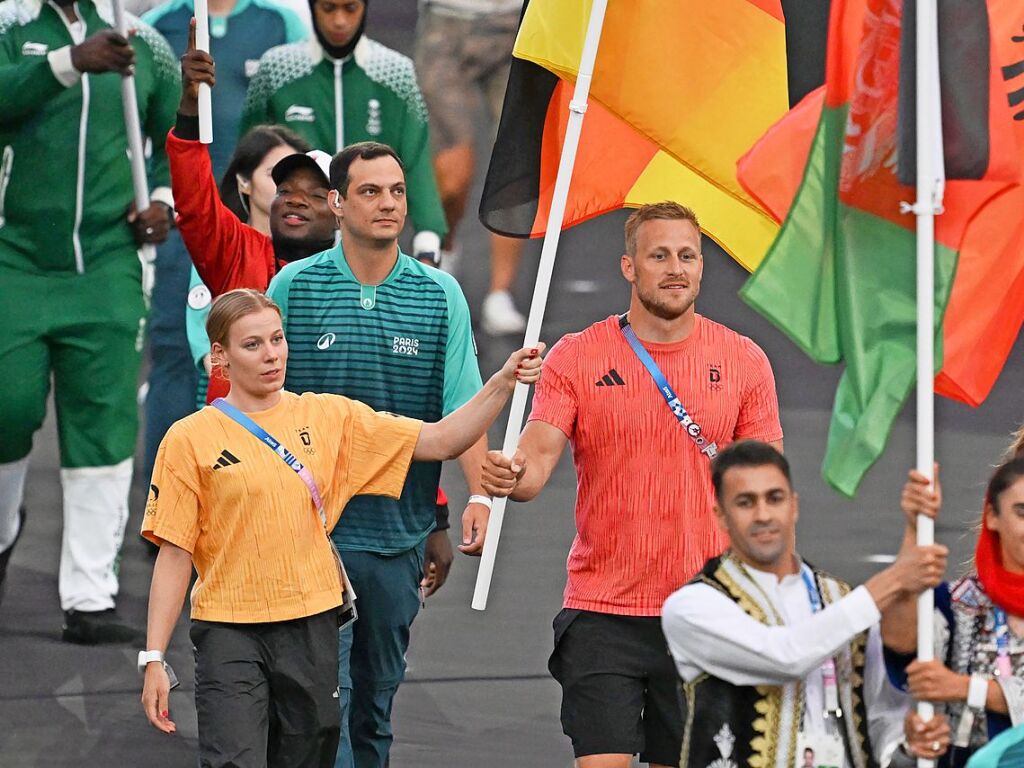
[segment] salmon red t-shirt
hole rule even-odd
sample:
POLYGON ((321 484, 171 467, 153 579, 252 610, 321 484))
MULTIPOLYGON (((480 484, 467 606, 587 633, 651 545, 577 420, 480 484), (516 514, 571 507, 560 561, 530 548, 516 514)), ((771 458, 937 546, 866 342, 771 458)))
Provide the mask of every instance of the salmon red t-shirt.
MULTIPOLYGON (((729 542, 714 520, 711 463, 676 419, 645 366, 638 359, 620 330, 617 315, 561 339, 547 355, 529 420, 546 422, 563 431, 571 443, 578 480, 576 511, 577 534, 569 554, 564 607, 621 615, 658 616, 668 596, 693 577, 710 557, 720 554, 729 542)), ((642 342, 708 441, 715 441, 719 450, 739 439, 778 441, 783 439, 773 373, 766 355, 752 340, 697 314, 692 334, 683 341, 669 344, 642 342)))

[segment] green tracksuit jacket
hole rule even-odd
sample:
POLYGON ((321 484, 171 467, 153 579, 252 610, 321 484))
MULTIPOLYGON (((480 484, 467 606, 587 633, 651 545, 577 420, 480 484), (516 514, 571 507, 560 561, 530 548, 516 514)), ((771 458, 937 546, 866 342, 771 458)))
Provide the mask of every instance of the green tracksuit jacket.
POLYGON ((369 140, 380 141, 394 148, 403 162, 409 191, 409 214, 418 232, 412 252, 436 251, 439 245, 426 232, 442 238, 447 229, 431 162, 427 112, 410 59, 364 36, 347 59, 335 61, 326 55, 316 39, 269 49, 261 58, 258 69, 249 86, 240 129, 243 134, 257 124, 278 123, 289 126, 321 150, 335 152, 352 143, 369 140))
MULTIPOLYGON (((113 73, 79 75, 70 65, 70 46, 113 24, 110 6, 81 0, 76 5, 84 29, 73 29, 55 5, 34 0, 7 0, 0 4, 0 267, 35 273, 86 272, 129 254, 134 260, 137 247, 125 216, 134 198, 122 107, 120 75, 113 73)), ((172 204, 163 138, 173 124, 180 93, 179 66, 165 40, 149 26, 130 16, 128 24, 138 30, 132 41, 136 54, 135 82, 143 133, 152 138, 151 179, 154 199, 172 204)))

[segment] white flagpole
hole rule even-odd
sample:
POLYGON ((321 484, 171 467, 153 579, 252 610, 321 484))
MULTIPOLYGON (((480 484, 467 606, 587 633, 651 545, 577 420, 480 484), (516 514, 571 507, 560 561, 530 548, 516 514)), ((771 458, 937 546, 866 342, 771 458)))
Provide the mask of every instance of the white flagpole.
MULTIPOLYGON (((144 147, 140 123, 134 74, 122 75, 121 82, 122 104, 130 158, 135 208, 139 214, 150 207, 149 187, 145 167, 144 147)), ((148 301, 152 288, 153 266, 156 255, 155 245, 147 244, 140 247, 140 258, 143 263, 143 289, 148 301)), ((119 34, 128 39, 129 33, 123 0, 113 0, 112 4, 115 26, 119 34)))
MULTIPOLYGON (((211 144, 213 140, 212 115, 212 100, 211 89, 208 84, 200 83, 198 92, 199 141, 204 144, 211 144)), ((207 0, 194 0, 194 15, 196 19, 196 49, 208 53, 210 45, 208 4, 207 0)))
MULTIPOLYGON (((939 74, 937 14, 937 0, 916 0, 916 132, 917 200, 913 209, 917 219, 917 418, 916 426, 917 469, 934 481, 934 279, 935 259, 934 232, 935 216, 941 213, 944 190, 944 167, 939 74)), ((934 595, 930 589, 919 596, 917 618, 918 658, 925 661, 934 659, 934 595)), ((930 518, 919 514, 917 521, 917 544, 924 545, 934 544, 934 523, 930 518)), ((917 702, 917 712, 926 721, 935 714, 931 702, 917 702)), ((918 767, 925 768, 935 765, 933 760, 918 759, 918 767)))
MULTIPOLYGON (((592 76, 608 0, 593 0, 577 78, 573 95, 569 108, 570 112, 545 233, 534 292, 526 328, 524 346, 529 347, 537 343, 546 307, 555 257, 560 236, 568 193, 589 93, 592 76)), ((481 611, 486 609, 487 601, 507 499, 495 498, 492 507, 471 607, 481 611)), ((528 386, 518 383, 514 391, 502 451, 504 455, 511 457, 515 454, 525 414, 528 386)))

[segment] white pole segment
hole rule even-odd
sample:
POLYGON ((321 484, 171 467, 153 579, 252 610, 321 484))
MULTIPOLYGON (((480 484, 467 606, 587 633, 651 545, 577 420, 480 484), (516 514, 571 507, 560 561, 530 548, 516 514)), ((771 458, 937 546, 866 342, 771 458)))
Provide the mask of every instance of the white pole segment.
MULTIPOLYGON (((210 86, 204 83, 200 83, 198 92, 199 141, 204 144, 211 144, 213 140, 212 113, 212 98, 210 86)), ((208 4, 207 0, 194 0, 194 15, 196 19, 196 49, 208 53, 210 46, 208 4)))
MULTIPOLYGON (((916 152, 917 180, 915 212, 917 219, 917 418, 916 425, 917 469, 933 480, 934 450, 934 276, 935 261, 934 230, 935 216, 942 211, 944 172, 939 77, 937 12, 936 0, 916 0, 916 152)), ((917 633, 918 639, 917 656, 922 660, 934 659, 934 598, 932 590, 925 590, 918 599, 917 633)), ((917 522, 917 544, 922 545, 934 544, 934 524, 930 518, 919 514, 917 522)), ((928 702, 918 702, 917 711, 921 718, 928 721, 934 714, 934 706, 928 702)), ((929 768, 934 765, 934 760, 918 759, 918 768, 929 768)))
MULTIPOLYGON (((534 292, 526 328, 524 346, 529 347, 537 343, 545 311, 557 248, 564 218, 564 213, 584 116, 586 110, 592 76, 608 0, 593 0, 577 78, 573 95, 569 108, 570 112, 545 233, 534 292)), ((506 498, 496 498, 492 506, 471 608, 482 611, 486 609, 487 601, 506 504, 506 498)), ((525 414, 528 386, 518 383, 514 391, 502 451, 508 457, 514 456, 525 414)))
MULTIPOLYGON (((123 111, 130 159, 135 208, 140 213, 150 207, 149 187, 145 167, 145 155, 137 101, 134 74, 122 75, 121 84, 123 111)), ((153 270, 156 254, 155 245, 147 244, 140 247, 140 258, 143 263, 143 288, 147 301, 152 288, 153 270)), ((116 30, 127 39, 129 35, 123 0, 111 0, 116 30)))

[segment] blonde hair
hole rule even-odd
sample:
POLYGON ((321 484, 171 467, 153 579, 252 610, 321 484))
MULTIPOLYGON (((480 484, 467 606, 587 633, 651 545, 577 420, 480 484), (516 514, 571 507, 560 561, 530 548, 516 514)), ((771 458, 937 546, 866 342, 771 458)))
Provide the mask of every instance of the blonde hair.
POLYGON ((254 289, 243 288, 229 291, 221 295, 214 301, 206 322, 206 330, 211 344, 217 343, 224 347, 227 346, 231 327, 242 317, 270 308, 276 311, 281 317, 281 310, 268 296, 254 289))
POLYGON ((625 224, 625 243, 627 255, 636 256, 637 238, 638 230, 643 223, 653 220, 682 220, 691 222, 700 234, 700 226, 695 212, 691 209, 673 201, 663 201, 658 203, 646 204, 640 207, 630 215, 625 224))
POLYGON ((1003 460, 1010 460, 1019 457, 1024 457, 1024 423, 1012 435, 1012 442, 1005 455, 1003 460))

